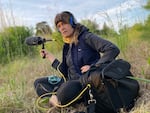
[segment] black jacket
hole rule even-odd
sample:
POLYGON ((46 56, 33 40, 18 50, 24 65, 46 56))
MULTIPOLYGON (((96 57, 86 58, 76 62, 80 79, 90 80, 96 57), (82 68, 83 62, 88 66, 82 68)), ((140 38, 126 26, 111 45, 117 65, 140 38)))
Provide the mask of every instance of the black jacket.
POLYGON ((59 69, 65 76, 66 77, 70 79, 75 79, 79 78, 82 74, 80 68, 85 65, 98 65, 104 63, 109 62, 115 59, 119 53, 120 52, 117 46, 110 42, 90 32, 89 31, 85 26, 81 26, 81 31, 78 38, 79 41, 77 45, 73 44, 70 45, 65 43, 63 47, 62 63, 60 65, 60 63, 56 58, 55 60, 52 64, 52 67, 56 68, 54 69, 59 69), (58 66, 59 64, 59 68, 58 66))

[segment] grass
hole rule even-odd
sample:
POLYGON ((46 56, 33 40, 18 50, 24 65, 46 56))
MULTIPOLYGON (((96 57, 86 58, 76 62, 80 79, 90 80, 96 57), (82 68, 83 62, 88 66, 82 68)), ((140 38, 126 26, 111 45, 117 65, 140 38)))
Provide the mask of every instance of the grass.
MULTIPOLYGON (((39 57, 33 58, 26 57, 18 59, 17 59, 10 63, 5 65, 0 65, 0 113, 39 113, 35 106, 35 101, 37 97, 37 96, 34 90, 33 84, 35 79, 41 77, 50 75, 54 74, 58 74, 55 70, 51 68, 50 63, 46 61, 39 57)), ((150 79, 150 46, 149 42, 137 40, 137 36, 138 36, 141 35, 140 32, 131 30, 132 31, 128 33, 128 36, 124 35, 121 36, 116 39, 117 44, 123 52, 122 51, 118 58, 122 58, 125 59, 130 62, 132 67, 131 70, 134 75, 138 77, 150 79), (124 38, 127 37, 136 37, 129 40, 135 43, 127 43, 129 42, 128 38, 124 38), (136 39, 136 44, 135 42, 136 39)), ((140 83, 141 88, 140 93, 140 97, 137 101, 135 106, 130 113, 150 113, 150 84, 141 82, 140 83)), ((14 24, 15 22, 13 14, 11 14, 11 18, 3 12, 2 8, 0 8, 0 18, 1 22, 0 26, 1 28, 5 28, 10 25, 14 24), (13 21, 8 21, 8 20, 12 20, 13 21)), ((55 55, 59 57, 61 56, 59 55, 55 55)))
MULTIPOLYGON (((29 58, 25 57, 25 58, 18 59, 6 65, 0 65, 0 113, 38 113, 38 112, 35 107, 35 101, 37 97, 34 90, 33 84, 35 79, 41 77, 53 74, 58 74, 55 70, 51 68, 50 63, 39 57, 33 58, 29 58)), ((149 67, 150 66, 148 63, 147 58, 149 58, 149 52, 148 54, 149 48, 149 44, 145 42, 140 42, 138 45, 138 51, 136 45, 130 45, 128 51, 126 51, 126 57, 125 59, 129 61, 131 63, 132 67, 132 71, 135 76, 145 78, 144 74, 145 75, 146 75, 150 76, 149 67), (144 50, 142 51, 139 50, 144 50), (144 69, 144 73, 143 72, 144 69)), ((141 89, 141 96, 138 100, 134 108, 131 112, 132 113, 146 113, 150 112, 150 97, 149 84, 144 83, 140 81, 141 89)), ((124 58, 124 56, 122 52, 119 56, 119 58, 124 58)), ((57 55, 55 56, 59 56, 61 55, 57 55)))
POLYGON ((35 79, 41 77, 50 75, 56 73, 57 75, 57 72, 53 69, 51 67, 49 63, 45 61, 46 60, 38 57, 36 58, 31 58, 33 59, 27 58, 22 58, 14 61, 9 64, 0 66, 1 70, 0 71, 0 113, 21 113, 32 113, 36 112, 34 104, 35 102, 36 96, 33 85, 35 79))
POLYGON ((31 111, 34 104, 34 100, 36 96, 35 91, 34 93, 33 83, 36 78, 36 77, 43 76, 50 73, 47 72, 49 71, 43 68, 46 67, 50 67, 48 66, 42 66, 42 59, 41 61, 36 59, 29 60, 25 58, 24 59, 18 60, 15 61, 10 64, 4 66, 0 71, 1 84, 0 89, 0 106, 1 104, 0 111, 3 112, 12 112, 13 110, 22 111, 31 111), (37 65, 37 61, 39 61, 38 63, 37 65))

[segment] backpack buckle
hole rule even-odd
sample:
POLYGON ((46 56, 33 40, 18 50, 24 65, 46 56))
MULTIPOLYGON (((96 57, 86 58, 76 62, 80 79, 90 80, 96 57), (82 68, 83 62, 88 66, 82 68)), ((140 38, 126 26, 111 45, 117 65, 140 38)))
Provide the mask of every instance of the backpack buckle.
POLYGON ((94 99, 90 100, 88 100, 88 104, 94 103, 95 104, 96 104, 96 100, 94 99))
POLYGON ((88 100, 88 104, 95 103, 96 105, 96 101, 93 97, 93 95, 90 88, 89 92, 90 100, 88 100))

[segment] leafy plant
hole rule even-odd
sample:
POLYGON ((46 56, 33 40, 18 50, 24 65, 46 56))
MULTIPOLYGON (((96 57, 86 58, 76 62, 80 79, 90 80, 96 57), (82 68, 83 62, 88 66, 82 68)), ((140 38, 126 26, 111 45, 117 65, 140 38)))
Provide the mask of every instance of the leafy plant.
POLYGON ((5 63, 9 62, 18 57, 20 57, 26 55, 33 54, 33 53, 35 50, 35 48, 28 47, 25 43, 25 38, 32 35, 32 30, 27 27, 23 26, 16 26, 14 27, 9 27, 4 29, 3 32, 0 33, 0 46, 1 44, 0 53, 0 63, 5 63))

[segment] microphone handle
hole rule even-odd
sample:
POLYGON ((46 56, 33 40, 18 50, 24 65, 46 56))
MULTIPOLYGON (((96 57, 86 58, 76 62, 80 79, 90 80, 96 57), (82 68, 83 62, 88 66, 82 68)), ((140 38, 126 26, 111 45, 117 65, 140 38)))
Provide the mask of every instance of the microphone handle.
POLYGON ((55 41, 55 39, 46 39, 48 40, 44 40, 47 41, 55 41))

